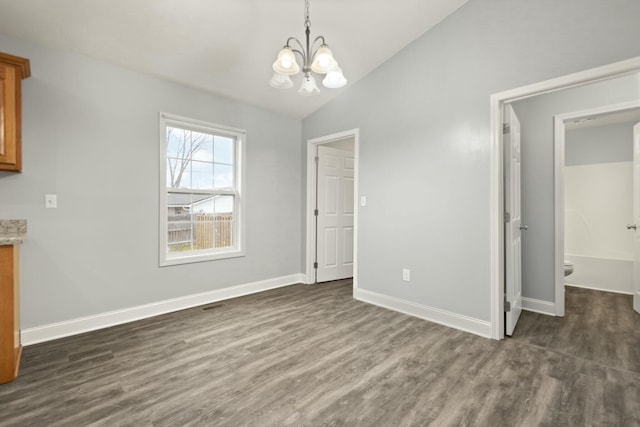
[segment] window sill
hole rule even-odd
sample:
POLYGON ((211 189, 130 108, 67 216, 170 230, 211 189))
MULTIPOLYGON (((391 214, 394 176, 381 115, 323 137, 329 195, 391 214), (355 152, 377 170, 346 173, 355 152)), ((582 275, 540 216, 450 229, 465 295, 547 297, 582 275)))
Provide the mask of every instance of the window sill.
POLYGON ((166 254, 164 259, 161 258, 159 264, 160 267, 203 262, 234 258, 244 257, 246 253, 242 250, 234 250, 217 253, 199 254, 180 256, 166 256, 166 254))

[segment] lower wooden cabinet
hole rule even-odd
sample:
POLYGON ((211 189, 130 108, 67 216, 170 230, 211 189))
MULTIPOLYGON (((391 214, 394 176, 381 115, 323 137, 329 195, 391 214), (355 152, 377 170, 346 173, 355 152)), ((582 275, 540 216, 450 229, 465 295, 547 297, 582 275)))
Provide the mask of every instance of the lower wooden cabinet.
POLYGON ((17 377, 22 349, 20 338, 19 285, 19 245, 0 245, 0 384, 12 381, 17 377))

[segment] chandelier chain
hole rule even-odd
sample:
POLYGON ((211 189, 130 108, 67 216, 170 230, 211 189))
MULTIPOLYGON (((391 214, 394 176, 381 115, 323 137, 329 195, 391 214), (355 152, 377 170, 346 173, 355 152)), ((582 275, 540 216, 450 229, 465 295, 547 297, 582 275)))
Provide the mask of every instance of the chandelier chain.
POLYGON ((310 11, 309 13, 310 7, 310 2, 309 0, 305 0, 305 22, 304 24, 306 28, 309 28, 310 26, 310 11))

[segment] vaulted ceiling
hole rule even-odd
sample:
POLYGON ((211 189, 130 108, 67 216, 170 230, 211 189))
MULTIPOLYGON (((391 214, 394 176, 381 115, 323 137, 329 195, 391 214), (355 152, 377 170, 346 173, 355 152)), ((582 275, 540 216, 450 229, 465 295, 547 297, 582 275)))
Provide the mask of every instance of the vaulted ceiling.
MULTIPOLYGON (((305 117, 345 90, 321 88, 321 94, 313 97, 302 97, 296 93, 300 77, 294 76, 294 89, 276 90, 267 85, 272 73, 271 66, 277 53, 289 36, 304 38, 304 0, 0 0, 0 33, 56 48, 75 52, 246 103, 299 118, 305 117)), ((325 37, 349 82, 347 87, 360 79, 464 4, 466 0, 310 0, 311 37, 321 35, 325 37)))

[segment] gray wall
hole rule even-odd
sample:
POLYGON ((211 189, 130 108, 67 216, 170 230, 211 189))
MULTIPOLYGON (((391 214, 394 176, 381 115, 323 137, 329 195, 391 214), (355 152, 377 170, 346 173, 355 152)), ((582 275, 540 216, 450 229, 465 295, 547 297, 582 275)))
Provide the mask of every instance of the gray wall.
POLYGON ((22 174, 0 173, 0 218, 27 218, 28 238, 22 249, 22 327, 27 328, 84 316, 300 272, 301 206, 300 172, 301 168, 300 125, 299 121, 73 54, 56 51, 0 36, 0 51, 30 58, 33 76, 23 83, 23 138, 24 170, 22 174), (158 268, 158 221, 159 155, 158 115, 160 111, 181 115, 247 130, 246 233, 246 257, 162 268, 158 268), (44 194, 58 194, 58 210, 44 209, 44 194))
POLYGON ((554 226, 554 115, 571 112, 639 99, 640 90, 636 76, 627 76, 616 79, 536 97, 514 103, 514 108, 521 122, 522 166, 522 221, 529 226, 529 230, 523 234, 522 247, 523 296, 530 298, 551 302, 555 302, 554 256, 555 237, 554 226))
POLYGON ((633 161, 633 127, 634 123, 619 123, 615 124, 567 130, 565 134, 565 166, 571 166, 601 163, 620 162, 628 162, 633 161))
POLYGON ((493 93, 640 55, 639 1, 633 0, 545 0, 534 2, 523 0, 471 0, 463 7, 324 107, 303 121, 303 140, 360 127, 360 194, 368 197, 368 206, 359 210, 359 285, 364 289, 484 320, 490 320, 489 150, 489 97, 493 93), (401 282, 401 268, 412 268, 412 283, 401 282))

